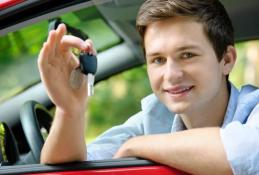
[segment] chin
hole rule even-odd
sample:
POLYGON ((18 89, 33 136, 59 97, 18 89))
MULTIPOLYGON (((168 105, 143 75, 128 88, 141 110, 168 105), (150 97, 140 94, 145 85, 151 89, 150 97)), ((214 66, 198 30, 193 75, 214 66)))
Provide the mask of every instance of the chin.
POLYGON ((183 104, 176 104, 172 105, 173 104, 169 105, 166 105, 169 110, 174 113, 179 114, 186 113, 186 112, 188 108, 188 106, 183 104))
POLYGON ((159 97, 161 102, 165 104, 165 105, 169 110, 170 111, 177 114, 186 113, 190 107, 190 103, 187 101, 183 101, 179 102, 173 101, 164 96, 157 96, 159 97))

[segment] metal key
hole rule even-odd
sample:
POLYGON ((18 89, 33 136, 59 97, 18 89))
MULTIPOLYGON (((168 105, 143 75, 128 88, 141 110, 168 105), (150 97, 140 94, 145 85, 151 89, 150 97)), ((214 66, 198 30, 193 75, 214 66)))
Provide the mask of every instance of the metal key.
POLYGON ((97 70, 97 60, 96 56, 83 52, 81 52, 79 56, 80 66, 80 71, 86 75, 87 75, 88 94, 88 96, 92 96, 94 93, 94 86, 95 74, 97 70))

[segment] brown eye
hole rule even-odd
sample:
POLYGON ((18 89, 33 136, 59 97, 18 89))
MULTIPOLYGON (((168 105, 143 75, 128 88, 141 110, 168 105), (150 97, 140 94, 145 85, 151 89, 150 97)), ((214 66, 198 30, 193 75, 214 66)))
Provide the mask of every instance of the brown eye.
POLYGON ((187 52, 182 54, 182 58, 187 59, 191 58, 195 56, 193 53, 187 52))
POLYGON ((158 64, 162 64, 166 62, 166 59, 162 57, 158 57, 153 59, 153 63, 158 64))

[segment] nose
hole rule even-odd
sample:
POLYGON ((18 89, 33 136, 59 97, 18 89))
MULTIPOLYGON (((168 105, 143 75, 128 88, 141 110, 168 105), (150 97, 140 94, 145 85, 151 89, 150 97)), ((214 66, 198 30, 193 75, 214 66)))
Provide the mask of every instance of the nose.
POLYGON ((166 61, 166 66, 164 70, 164 80, 169 82, 172 83, 177 83, 183 78, 184 74, 182 66, 178 63, 171 59, 168 59, 167 63, 166 61))

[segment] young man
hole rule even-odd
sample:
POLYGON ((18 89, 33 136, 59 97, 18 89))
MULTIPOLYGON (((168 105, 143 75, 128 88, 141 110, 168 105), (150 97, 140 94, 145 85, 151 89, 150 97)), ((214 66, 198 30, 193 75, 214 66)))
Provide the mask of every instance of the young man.
POLYGON ((228 76, 234 65, 236 58, 236 52, 234 47, 233 30, 231 22, 222 4, 217 0, 148 0, 141 6, 137 19, 137 26, 143 41, 149 79, 154 93, 142 100, 142 110, 123 124, 112 128, 100 136, 86 148, 84 140, 84 113, 86 102, 86 82, 83 83, 79 89, 73 89, 69 84, 70 73, 80 64, 70 51, 71 46, 96 54, 90 40, 83 41, 75 37, 65 35, 65 25, 60 25, 56 31, 50 32, 48 40, 44 45, 39 56, 39 68, 42 80, 51 99, 57 107, 53 124, 50 133, 42 150, 41 163, 54 163, 81 160, 86 160, 86 151, 88 160, 127 157, 131 156, 146 158, 194 174, 259 174, 259 167, 257 163, 259 159, 259 142, 255 139, 259 138, 259 91, 251 86, 244 86, 240 93, 228 80, 228 76), (76 126, 74 130, 70 130, 71 125, 76 126), (68 103, 67 99, 71 99, 68 103))

